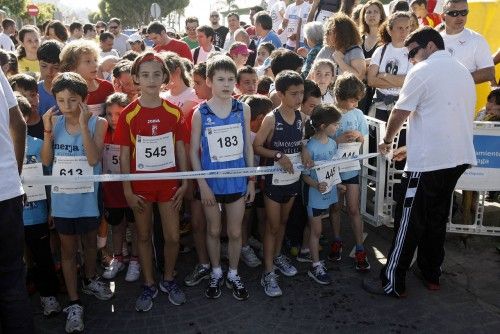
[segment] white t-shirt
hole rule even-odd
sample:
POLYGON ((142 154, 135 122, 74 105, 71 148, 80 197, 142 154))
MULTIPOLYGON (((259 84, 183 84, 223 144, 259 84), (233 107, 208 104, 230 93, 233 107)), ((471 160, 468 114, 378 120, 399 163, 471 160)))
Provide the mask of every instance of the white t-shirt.
POLYGON ((301 17, 302 22, 301 26, 300 41, 302 44, 304 41, 304 27, 307 22, 308 16, 312 6, 309 2, 305 1, 302 6, 300 17, 301 17))
POLYGON ((200 103, 201 101, 197 96, 195 92, 194 88, 189 87, 186 89, 178 95, 171 95, 171 91, 165 91, 160 93, 160 97, 167 100, 171 103, 177 106, 182 110, 183 107, 185 103, 191 101, 196 103, 200 103))
POLYGON ((476 99, 475 85, 471 75, 465 67, 453 59, 447 51, 441 50, 430 55, 428 59, 417 64, 411 69, 407 75, 400 93, 395 109, 411 111, 408 121, 408 125, 406 137, 408 154, 405 170, 417 172, 432 171, 454 167, 463 164, 476 164, 476 158, 473 143, 473 122, 476 99))
POLYGON ((111 50, 106 52, 102 51, 100 53, 100 58, 103 58, 109 56, 114 56, 118 58, 120 57, 117 51, 118 50, 112 49, 111 50))
POLYGON ((310 5, 305 2, 300 5, 293 3, 288 6, 285 11, 284 18, 288 20, 287 26, 285 30, 285 33, 287 37, 287 41, 286 44, 290 47, 296 47, 296 41, 292 41, 289 37, 297 32, 302 13, 304 6, 310 5))
MULTIPOLYGON (((275 1, 273 5, 268 5, 269 10, 268 10, 273 22, 273 27, 272 29, 276 32, 280 29, 284 16, 282 16, 281 12, 286 10, 286 5, 285 1, 280 0, 282 1, 275 1)), ((287 39, 286 30, 280 35, 278 35, 283 45, 284 44, 285 44, 287 39)))
MULTIPOLYGON (((208 57, 209 53, 215 51, 215 47, 213 44, 211 48, 207 53, 200 45, 197 59, 195 63, 196 64, 202 63, 206 61, 208 57)), ((193 57, 193 61, 194 59, 194 52, 196 48, 191 50, 193 57)))
POLYGON ((18 173, 18 169, 17 162, 15 157, 14 148, 10 134, 9 126, 10 120, 9 113, 9 109, 17 105, 17 101, 3 71, 0 71, 0 173, 2 180, 0 183, 0 201, 4 201, 21 195, 24 193, 21 183, 20 177, 18 173))
POLYGON ((115 36, 113 45, 113 49, 115 49, 118 53, 120 57, 124 55, 128 50, 131 50, 131 46, 129 42, 128 41, 129 37, 125 34, 121 33, 119 35, 115 36))
MULTIPOLYGON (((406 75, 412 66, 408 59, 408 51, 406 47, 399 48, 395 48, 390 42, 386 48, 386 49, 381 61, 381 58, 382 51, 384 47, 383 45, 377 48, 374 52, 371 59, 371 64, 379 65, 379 69, 378 73, 389 73, 395 75, 406 75)), ((398 95, 401 88, 394 87, 396 88, 378 88, 377 90, 386 95, 398 95)))
POLYGON ((487 42, 483 36, 469 29, 465 28, 462 32, 454 35, 448 35, 444 30, 441 34, 444 40, 445 45, 445 49, 451 53, 453 57, 463 64, 470 72, 489 67, 493 67, 494 65, 489 46, 487 42))
POLYGON ((3 32, 1 32, 0 35, 0 49, 2 49, 8 51, 15 51, 15 46, 10 37, 3 32))

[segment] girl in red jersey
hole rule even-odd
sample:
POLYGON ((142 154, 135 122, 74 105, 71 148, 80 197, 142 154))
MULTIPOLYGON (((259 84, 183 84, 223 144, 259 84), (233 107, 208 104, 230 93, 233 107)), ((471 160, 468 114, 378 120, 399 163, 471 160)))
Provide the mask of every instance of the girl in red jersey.
MULTIPOLYGON (((170 75, 165 63, 156 53, 146 52, 135 60, 131 72, 134 82, 139 85, 141 95, 124 109, 119 118, 115 136, 116 143, 120 145, 120 161, 122 174, 185 171, 187 166, 184 142, 181 110, 169 102, 159 97, 161 85, 169 81, 170 75)), ((185 303, 185 295, 173 279, 174 269, 179 249, 179 211, 187 185, 187 179, 180 182, 176 180, 148 181, 123 181, 125 199, 134 212, 137 230, 139 258, 144 279, 144 289, 136 301, 136 311, 149 311, 153 305, 153 300, 158 294, 153 272, 151 234, 152 236, 152 218, 153 202, 158 204, 165 240, 164 254, 165 258, 165 267, 164 274, 159 284, 159 288, 168 295, 169 301, 176 306, 185 303)))

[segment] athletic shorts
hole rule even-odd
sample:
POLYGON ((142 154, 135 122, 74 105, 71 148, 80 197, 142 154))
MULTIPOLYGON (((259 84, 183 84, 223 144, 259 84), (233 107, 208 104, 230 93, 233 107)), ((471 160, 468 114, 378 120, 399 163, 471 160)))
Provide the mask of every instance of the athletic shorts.
MULTIPOLYGON (((245 193, 233 193, 229 194, 214 194, 215 199, 217 203, 224 204, 229 204, 235 202, 241 198, 245 196, 245 193)), ((197 189, 194 194, 194 198, 201 201, 201 195, 198 189, 197 189)))
POLYGON ((99 217, 83 217, 73 218, 53 217, 54 222, 57 232, 64 235, 76 235, 85 234, 91 231, 96 230, 99 226, 99 217))
POLYGON ((263 208, 265 207, 264 202, 264 195, 263 191, 260 191, 256 193, 255 196, 254 204, 256 208, 263 208))
POLYGON ((104 208, 104 218, 106 219, 107 223, 113 226, 119 225, 123 220, 124 216, 125 217, 127 222, 133 222, 135 221, 133 212, 131 208, 127 207, 125 208, 104 208))
POLYGON ((271 190, 265 190, 265 196, 277 203, 284 204, 289 203, 290 199, 294 198, 297 194, 292 194, 281 192, 278 190, 275 191, 271 190))
POLYGON ((307 209, 308 217, 316 217, 324 215, 329 214, 329 208, 325 209, 320 209, 312 208, 308 206, 307 209))
POLYGON ((179 182, 176 180, 161 180, 159 181, 135 181, 131 182, 132 190, 134 194, 142 197, 149 202, 167 202, 171 200, 175 194, 179 186, 179 182))
POLYGON ((340 183, 345 184, 359 184, 359 175, 357 175, 349 179, 345 180, 344 180, 340 183))

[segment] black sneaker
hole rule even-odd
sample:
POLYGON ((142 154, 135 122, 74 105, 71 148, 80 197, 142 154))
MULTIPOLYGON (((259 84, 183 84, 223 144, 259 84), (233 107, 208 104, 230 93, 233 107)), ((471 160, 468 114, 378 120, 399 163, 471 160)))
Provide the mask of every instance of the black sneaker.
POLYGON ((205 291, 205 296, 210 299, 215 299, 220 297, 221 295, 221 288, 224 282, 223 274, 219 277, 215 276, 213 272, 213 270, 210 275, 209 282, 209 283, 205 291))
POLYGON ((226 286, 233 291, 233 297, 238 300, 241 301, 245 300, 249 298, 249 296, 248 292, 244 286, 239 275, 237 275, 233 278, 231 279, 228 274, 226 281, 226 286))

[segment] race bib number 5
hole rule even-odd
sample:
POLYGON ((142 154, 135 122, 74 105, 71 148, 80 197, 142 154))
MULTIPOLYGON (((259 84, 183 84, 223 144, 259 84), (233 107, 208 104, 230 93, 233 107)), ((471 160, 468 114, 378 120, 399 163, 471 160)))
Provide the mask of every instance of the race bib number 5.
POLYGON ((157 136, 142 136, 138 135, 136 139, 136 171, 157 171, 175 167, 175 159, 173 138, 173 134, 170 131, 169 133, 157 136))
POLYGON ((211 162, 223 162, 235 160, 242 158, 244 145, 243 136, 243 132, 241 124, 232 124, 220 126, 210 127, 205 130, 208 143, 211 162))
MULTIPOLYGON (((93 175, 93 167, 89 165, 86 156, 55 156, 52 175, 59 176, 76 176, 93 175)), ((56 193, 73 194, 94 192, 94 182, 77 182, 69 179, 67 183, 54 185, 52 187, 52 192, 56 193)))
POLYGON ((119 159, 120 153, 120 146, 113 144, 105 144, 103 154, 103 172, 106 174, 120 174, 120 163, 119 159))

